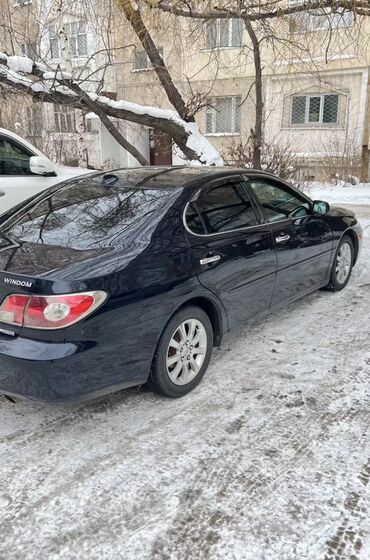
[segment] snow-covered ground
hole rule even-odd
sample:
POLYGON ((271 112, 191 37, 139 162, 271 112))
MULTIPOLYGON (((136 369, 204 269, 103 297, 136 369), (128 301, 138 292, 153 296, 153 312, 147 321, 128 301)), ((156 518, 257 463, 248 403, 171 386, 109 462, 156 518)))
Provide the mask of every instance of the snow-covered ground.
POLYGON ((355 185, 347 185, 339 184, 335 185, 318 183, 311 183, 309 186, 308 193, 311 198, 319 200, 325 200, 330 203, 344 203, 354 205, 359 205, 370 204, 370 183, 362 183, 355 185))
POLYGON ((368 560, 370 556, 369 504, 370 500, 370 207, 363 207, 361 213, 365 235, 363 253, 348 287, 339 294, 319 291, 255 324, 234 333, 214 355, 211 366, 199 388, 181 400, 166 400, 143 390, 127 390, 87 405, 67 408, 28 403, 12 404, 0 397, 0 559, 5 560, 112 560, 368 560))

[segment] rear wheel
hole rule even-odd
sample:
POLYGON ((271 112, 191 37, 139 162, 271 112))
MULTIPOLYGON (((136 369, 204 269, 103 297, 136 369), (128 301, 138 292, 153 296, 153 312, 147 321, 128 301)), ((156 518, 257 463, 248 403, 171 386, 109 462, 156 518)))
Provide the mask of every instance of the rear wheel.
POLYGON ((153 390, 169 397, 180 397, 189 392, 199 384, 208 366, 212 352, 213 340, 213 330, 209 317, 201 308, 194 306, 189 306, 177 312, 171 319, 165 328, 160 339, 153 362, 148 384, 153 390))
POLYGON ((327 288, 333 291, 340 291, 346 286, 350 278, 354 260, 354 246, 352 240, 349 236, 345 235, 341 240, 338 246, 332 269, 330 281, 327 288))

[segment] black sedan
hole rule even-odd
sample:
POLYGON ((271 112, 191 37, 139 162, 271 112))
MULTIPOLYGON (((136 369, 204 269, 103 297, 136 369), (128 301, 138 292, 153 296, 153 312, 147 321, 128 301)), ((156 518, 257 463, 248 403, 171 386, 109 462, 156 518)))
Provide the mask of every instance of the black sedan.
POLYGON ((130 386, 146 383, 166 396, 179 397, 193 389, 204 375, 214 346, 220 345, 224 333, 238 325, 323 287, 338 291, 346 286, 359 253, 363 231, 350 211, 312 200, 285 182, 263 172, 222 168, 184 167, 128 169, 90 175, 55 186, 2 216, 0 228, 0 393, 53 402, 79 401, 130 386))

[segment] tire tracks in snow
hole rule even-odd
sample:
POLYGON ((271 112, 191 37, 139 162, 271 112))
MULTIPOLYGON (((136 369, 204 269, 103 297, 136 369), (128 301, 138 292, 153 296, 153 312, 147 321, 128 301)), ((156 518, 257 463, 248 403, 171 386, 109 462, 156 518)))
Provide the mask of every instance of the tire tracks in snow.
POLYGON ((364 531, 359 526, 361 522, 368 520, 368 510, 367 503, 364 504, 368 487, 370 480, 370 458, 362 467, 358 477, 359 482, 362 484, 362 488, 350 492, 344 502, 344 517, 341 522, 335 533, 327 542, 327 549, 324 556, 324 560, 359 560, 359 554, 362 548, 364 535, 364 531))
MULTIPOLYGON (((271 461, 254 462, 244 469, 240 467, 245 461, 245 452, 239 448, 239 440, 230 446, 230 438, 223 438, 215 444, 224 450, 218 455, 199 462, 187 489, 181 495, 177 515, 166 532, 155 541, 152 551, 152 559, 164 560, 183 557, 205 560, 210 559, 212 548, 218 545, 220 530, 226 527, 235 531, 243 519, 243 511, 247 510, 251 512, 262 507, 273 512, 275 495, 280 492, 283 482, 293 478, 293 474, 305 465, 309 456, 316 454, 314 449, 329 440, 331 428, 341 423, 349 423, 355 420, 366 425, 369 420, 369 413, 360 409, 352 407, 339 412, 324 412, 318 415, 311 411, 313 416, 310 422, 304 421, 304 432, 300 424, 293 430, 282 433, 280 439, 286 439, 288 447, 294 449, 294 455, 274 466, 273 455, 271 461)), ((251 439, 255 441, 258 433, 267 433, 282 421, 278 409, 258 430, 250 434, 251 439)), ((366 374, 361 368, 342 379, 342 385, 347 384, 350 379, 358 381, 366 374)), ((244 422, 241 417, 232 422, 240 430, 244 422)), ((327 560, 338 560, 334 557, 327 560)))

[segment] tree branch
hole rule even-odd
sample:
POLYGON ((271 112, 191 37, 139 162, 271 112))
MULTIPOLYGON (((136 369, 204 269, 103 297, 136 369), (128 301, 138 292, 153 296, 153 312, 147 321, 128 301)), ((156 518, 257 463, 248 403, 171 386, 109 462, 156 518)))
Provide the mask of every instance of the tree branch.
POLYGON ((156 8, 164 12, 183 17, 189 18, 206 20, 232 18, 247 18, 251 21, 257 21, 267 19, 273 19, 307 11, 312 12, 319 10, 332 9, 334 12, 342 9, 356 13, 363 16, 370 16, 370 4, 368 0, 321 0, 307 1, 302 4, 294 6, 270 8, 276 5, 276 2, 271 2, 252 4, 247 5, 243 7, 244 2, 235 2, 235 5, 227 8, 206 8, 203 10, 193 10, 189 3, 178 2, 179 5, 186 5, 186 8, 176 7, 176 3, 170 3, 164 0, 158 0, 156 3, 151 0, 143 0, 148 6, 156 8))
POLYGON ((187 115, 187 106, 182 96, 174 83, 162 58, 141 16, 140 10, 134 8, 131 0, 118 0, 118 4, 122 9, 129 23, 136 34, 148 56, 165 91, 170 102, 183 120, 193 122, 195 117, 187 115))
POLYGON ((139 151, 134 145, 130 143, 114 125, 110 119, 103 110, 96 105, 85 93, 80 86, 71 82, 65 81, 66 86, 80 96, 84 101, 97 116, 98 116, 105 127, 116 141, 128 152, 142 165, 145 166, 149 165, 148 161, 139 151))
POLYGON ((162 131, 170 136, 188 159, 202 163, 222 165, 222 160, 217 151, 203 135, 201 135, 195 123, 187 123, 174 111, 141 105, 123 100, 116 101, 104 96, 89 92, 81 88, 82 95, 70 90, 78 84, 71 75, 63 74, 59 71, 49 71, 38 63, 34 63, 25 57, 21 57, 22 63, 22 68, 17 67, 20 57, 10 57, 0 54, 0 84, 31 97, 37 101, 55 104, 69 105, 86 112, 94 111, 96 114, 100 111, 108 117, 114 117, 162 131))

